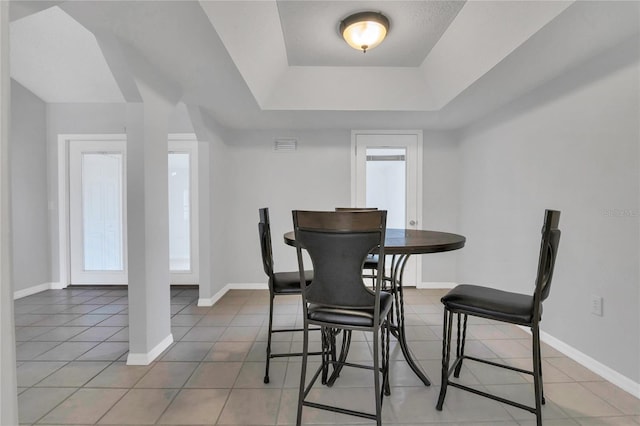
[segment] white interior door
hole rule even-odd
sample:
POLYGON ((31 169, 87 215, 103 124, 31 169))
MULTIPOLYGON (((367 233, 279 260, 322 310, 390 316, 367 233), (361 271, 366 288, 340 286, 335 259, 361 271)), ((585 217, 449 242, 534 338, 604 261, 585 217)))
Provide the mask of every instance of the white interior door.
POLYGON ((124 215, 126 208, 126 179, 125 142, 121 140, 113 141, 100 141, 72 140, 69 145, 69 210, 70 284, 127 284, 126 221, 124 215))
MULTIPOLYGON (((369 132, 353 131, 352 136, 352 176, 352 199, 357 207, 375 207, 387 211, 387 228, 419 229, 422 216, 421 207, 421 195, 422 133, 418 131, 406 132, 369 132)), ((420 256, 412 256, 405 267, 404 276, 404 284, 414 286, 421 282, 420 256)))

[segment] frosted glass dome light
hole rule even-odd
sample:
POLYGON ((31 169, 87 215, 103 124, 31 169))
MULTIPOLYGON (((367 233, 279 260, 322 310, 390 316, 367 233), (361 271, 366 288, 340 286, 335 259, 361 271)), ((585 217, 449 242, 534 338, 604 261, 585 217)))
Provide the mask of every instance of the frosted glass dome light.
POLYGON ((389 29, 389 20, 383 14, 376 12, 361 12, 349 16, 342 21, 340 25, 340 32, 347 43, 356 50, 360 50, 364 52, 378 46, 384 39, 389 29))

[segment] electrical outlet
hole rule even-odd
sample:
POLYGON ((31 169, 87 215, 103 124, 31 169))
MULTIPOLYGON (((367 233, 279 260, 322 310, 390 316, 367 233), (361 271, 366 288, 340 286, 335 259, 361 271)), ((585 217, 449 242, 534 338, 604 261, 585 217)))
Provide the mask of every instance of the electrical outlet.
POLYGON ((591 295, 591 313, 594 315, 599 316, 603 316, 603 299, 601 296, 595 295, 591 295))

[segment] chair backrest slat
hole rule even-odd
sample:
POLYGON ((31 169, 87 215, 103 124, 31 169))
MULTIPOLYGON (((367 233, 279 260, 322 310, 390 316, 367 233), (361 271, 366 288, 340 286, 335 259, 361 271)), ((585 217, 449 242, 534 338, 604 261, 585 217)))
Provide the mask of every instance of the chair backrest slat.
POLYGON ((368 208, 370 207, 337 207, 336 206, 335 211, 375 211, 379 209, 375 207, 368 208))
POLYGON ((296 211, 297 225, 299 229, 321 232, 351 232, 356 231, 379 232, 381 216, 384 216, 386 221, 386 211, 374 210, 368 210, 366 211, 323 212, 317 211, 296 211))
POLYGON ((551 285, 561 232, 558 228, 559 225, 560 211, 554 210, 546 210, 542 233, 539 260, 534 298, 535 308, 537 311, 535 317, 539 318, 541 309, 540 304, 549 296, 551 285))
POLYGON ((270 229, 269 212, 269 208, 260 208, 259 211, 260 221, 258 224, 261 250, 263 266, 265 274, 271 279, 274 273, 273 260, 271 236, 270 229))

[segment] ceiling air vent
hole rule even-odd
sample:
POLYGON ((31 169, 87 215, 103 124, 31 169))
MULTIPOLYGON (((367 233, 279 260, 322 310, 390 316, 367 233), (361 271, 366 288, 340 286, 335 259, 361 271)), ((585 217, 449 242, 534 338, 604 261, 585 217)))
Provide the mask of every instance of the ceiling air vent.
POLYGON ((281 152, 295 151, 297 147, 297 140, 295 139, 277 139, 275 140, 274 149, 276 151, 283 151, 281 152))

